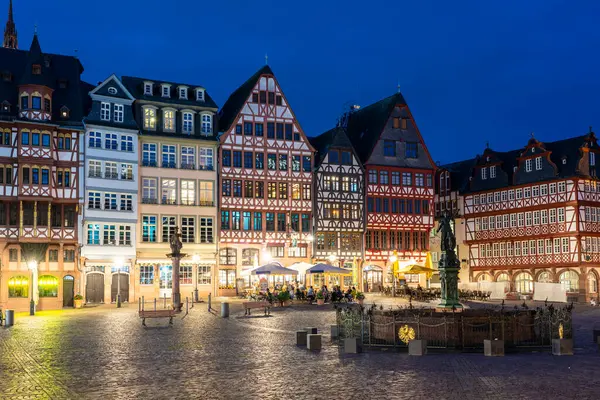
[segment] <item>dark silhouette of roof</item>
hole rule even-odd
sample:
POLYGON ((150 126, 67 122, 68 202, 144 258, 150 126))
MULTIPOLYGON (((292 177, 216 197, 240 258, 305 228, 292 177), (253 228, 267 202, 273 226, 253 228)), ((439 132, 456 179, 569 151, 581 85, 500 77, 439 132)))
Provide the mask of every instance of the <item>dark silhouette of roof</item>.
POLYGON ((269 65, 265 65, 249 78, 231 94, 219 112, 219 130, 222 132, 229 130, 234 120, 241 110, 243 106, 250 96, 252 90, 257 83, 261 75, 270 75, 275 76, 269 65))

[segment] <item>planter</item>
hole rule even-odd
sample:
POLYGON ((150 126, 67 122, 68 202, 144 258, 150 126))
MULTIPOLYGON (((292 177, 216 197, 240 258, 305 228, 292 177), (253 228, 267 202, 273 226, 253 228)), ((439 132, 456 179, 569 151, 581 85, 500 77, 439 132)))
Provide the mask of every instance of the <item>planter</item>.
POLYGON ((504 341, 502 340, 484 340, 484 355, 487 356, 504 356, 504 341))
POLYGON ((82 299, 80 300, 74 300, 74 307, 75 309, 79 309, 83 307, 83 301, 82 299))
POLYGON ((236 296, 236 290, 234 289, 218 289, 218 295, 221 297, 232 297, 236 296))
POLYGON ((552 339, 552 354, 558 356, 569 355, 573 355, 573 339, 552 339))
POLYGON ((324 299, 317 299, 317 305, 322 306, 320 305, 324 305, 324 299))
POLYGON ((427 354, 427 341, 425 340, 411 340, 409 343, 409 355, 414 356, 422 356, 427 354))

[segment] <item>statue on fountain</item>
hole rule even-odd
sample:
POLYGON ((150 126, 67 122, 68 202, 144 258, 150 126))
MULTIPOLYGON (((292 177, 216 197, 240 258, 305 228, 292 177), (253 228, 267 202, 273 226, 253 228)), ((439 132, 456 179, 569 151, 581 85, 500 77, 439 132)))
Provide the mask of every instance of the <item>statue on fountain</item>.
POLYGON ((441 233, 441 256, 438 265, 440 273, 441 293, 441 302, 437 308, 450 309, 454 310, 463 307, 459 302, 458 293, 458 272, 460 268, 460 263, 455 253, 456 243, 456 238, 453 229, 453 218, 449 211, 445 211, 439 221, 439 225, 436 233, 441 233))

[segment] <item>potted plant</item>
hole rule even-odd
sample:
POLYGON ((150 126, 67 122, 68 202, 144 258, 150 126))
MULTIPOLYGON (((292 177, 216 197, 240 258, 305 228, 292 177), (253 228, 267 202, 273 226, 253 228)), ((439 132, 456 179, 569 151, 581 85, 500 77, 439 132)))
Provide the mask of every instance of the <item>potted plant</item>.
POLYGON ((289 291, 280 291, 277 296, 279 302, 281 307, 287 306, 289 305, 291 297, 289 291))
POLYGON ((78 309, 83 307, 83 296, 79 294, 78 294, 74 296, 74 308, 78 309))
POLYGON ((363 305, 364 303, 365 296, 364 293, 357 291, 355 295, 355 297, 357 301, 358 304, 363 305))
POLYGON ((317 301, 317 305, 324 305, 324 300, 325 302, 324 296, 322 290, 319 290, 317 293, 316 297, 317 301))

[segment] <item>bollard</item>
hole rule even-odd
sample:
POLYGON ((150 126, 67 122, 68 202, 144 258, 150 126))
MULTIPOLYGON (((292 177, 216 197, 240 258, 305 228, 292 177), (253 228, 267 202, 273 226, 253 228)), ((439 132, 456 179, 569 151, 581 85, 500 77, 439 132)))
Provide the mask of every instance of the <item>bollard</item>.
POLYGON ((221 317, 224 318, 228 318, 229 316, 229 303, 224 303, 221 303, 221 317))
POLYGON ((154 311, 156 311, 157 305, 157 300, 158 299, 154 298, 154 311))
POLYGON ((166 294, 165 292, 164 297, 164 306, 165 310, 167 308, 166 303, 167 305, 166 300, 167 302, 166 294))
POLYGON ((141 298, 138 298, 138 312, 142 311, 141 310, 141 298))
MULTIPOLYGON (((194 300, 192 300, 191 304, 191 307, 189 308, 193 308, 194 306, 194 300)), ((192 294, 192 299, 193 299, 193 292, 192 294)))
POLYGON ((209 293, 208 298, 208 310, 210 313, 211 309, 211 293, 209 293))
POLYGON ((199 293, 197 288, 196 288, 193 293, 193 300, 194 298, 193 302, 199 302, 199 297, 198 293, 199 293))
POLYGON ((9 327, 14 325, 14 310, 6 310, 5 315, 5 327, 9 327))
POLYGON ((186 297, 186 314, 190 313, 189 312, 189 310, 188 297, 186 297))

